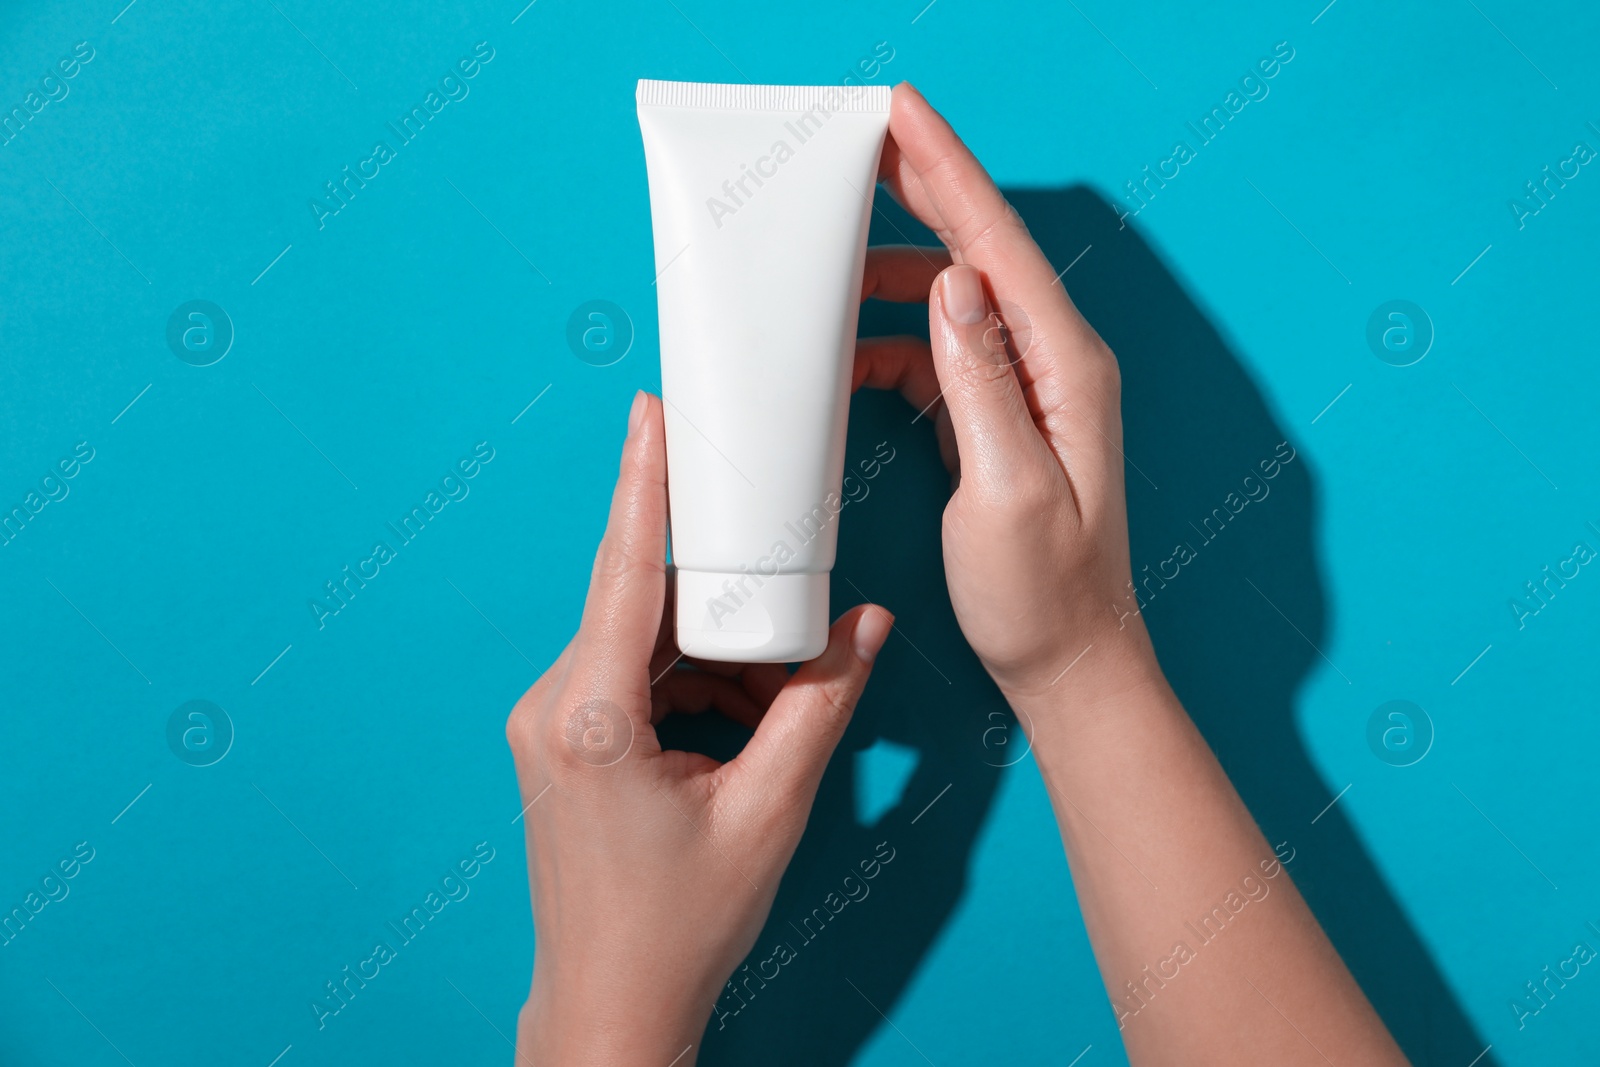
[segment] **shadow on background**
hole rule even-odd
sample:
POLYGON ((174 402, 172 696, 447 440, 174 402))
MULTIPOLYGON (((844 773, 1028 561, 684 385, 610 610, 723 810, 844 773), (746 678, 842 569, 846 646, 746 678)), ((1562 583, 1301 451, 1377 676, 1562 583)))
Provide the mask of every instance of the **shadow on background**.
MULTIPOLYGON (((1196 557, 1147 597, 1145 616, 1168 677, 1272 843, 1287 841, 1296 852, 1289 869, 1323 926, 1409 1057, 1418 1065, 1466 1065, 1484 1046, 1338 806, 1310 822, 1334 797, 1315 770, 1293 718, 1294 695, 1317 660, 1326 629, 1326 606, 1314 551, 1315 490, 1305 456, 1299 454, 1269 483, 1270 493, 1219 527, 1201 524, 1285 441, 1293 442, 1225 342, 1144 241, 1095 192, 1078 187, 1006 193, 1057 268, 1079 260, 1065 279, 1069 293, 1121 360, 1133 569, 1138 580, 1187 542, 1196 557)), ((949 487, 930 430, 898 397, 863 392, 852 404, 847 462, 853 467, 887 442, 895 456, 870 483, 869 496, 845 508, 833 593, 835 612, 869 597, 897 611, 897 625, 840 751, 824 778, 810 823, 760 939, 710 1021, 701 1064, 841 1064, 849 1061, 892 1010, 963 892, 971 850, 994 798, 1002 765, 1020 754, 1022 741, 1006 706, 960 635, 946 592, 938 530, 949 487), (883 772, 885 744, 915 767, 899 778, 883 772), (857 865, 893 853, 869 882, 857 865)), ((743 742, 738 729, 707 716, 674 723, 663 742, 730 757, 743 742)), ((926 333, 926 309, 868 303, 861 333, 926 333)), ((932 236, 881 195, 872 243, 934 243, 932 236)))

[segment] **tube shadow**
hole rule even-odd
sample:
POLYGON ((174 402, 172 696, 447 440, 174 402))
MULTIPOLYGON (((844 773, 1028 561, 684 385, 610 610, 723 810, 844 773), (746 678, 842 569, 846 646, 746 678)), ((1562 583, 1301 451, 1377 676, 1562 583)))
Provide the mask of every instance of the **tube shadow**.
MULTIPOLYGON (((1339 807, 1324 812, 1334 794, 1319 777, 1294 722, 1294 700, 1326 631, 1326 606, 1314 552, 1315 486, 1305 457, 1283 462, 1277 447, 1291 441, 1224 340, 1135 230, 1121 228, 1113 208, 1088 188, 1006 191, 1052 263, 1074 266, 1064 280, 1076 303, 1121 360, 1132 557, 1146 619, 1168 677, 1270 839, 1294 847, 1293 877, 1341 954, 1413 1063, 1461 1066, 1480 1054, 1481 1041, 1339 807), (1237 508, 1251 475, 1270 492, 1237 508), (1278 476, 1260 483, 1262 461, 1279 460, 1278 476), (1178 544, 1191 546, 1187 563, 1169 563, 1178 544)), ((961 636, 941 577, 940 518, 949 491, 930 428, 897 397, 864 392, 853 399, 847 453, 850 468, 894 450, 861 497, 845 507, 832 593, 835 611, 869 598, 897 612, 897 624, 844 741, 825 776, 806 832, 755 949, 724 992, 708 1027, 701 1064, 843 1064, 852 1059, 896 1003, 963 893, 972 847, 994 800, 1008 740, 1022 741, 1008 708, 961 636), (916 762, 902 783, 883 784, 873 756, 887 743, 916 762)), ((662 742, 729 758, 743 745, 743 732, 711 715, 664 722, 662 742)), ((861 334, 927 333, 926 309, 867 303, 861 334)), ((880 195, 872 243, 935 243, 931 234, 880 195)))

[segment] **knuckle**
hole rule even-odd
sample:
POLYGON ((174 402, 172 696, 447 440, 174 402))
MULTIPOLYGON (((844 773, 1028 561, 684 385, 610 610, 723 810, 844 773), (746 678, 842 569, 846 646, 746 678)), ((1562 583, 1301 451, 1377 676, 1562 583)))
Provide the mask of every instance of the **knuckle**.
POLYGON ((971 214, 955 232, 959 245, 964 248, 972 248, 984 245, 1002 237, 1029 237, 1028 231, 1020 215, 1008 201, 1002 200, 1000 209, 990 214, 971 214))
POLYGON ((1052 438, 1065 441, 1070 440, 1073 427, 1072 414, 1071 410, 1063 407, 1057 407, 1049 410, 1044 413, 1041 420, 1043 432, 1052 438))
POLYGON ((506 721, 506 738, 515 758, 520 761, 534 762, 545 768, 547 773, 553 775, 579 762, 566 740, 568 715, 553 714, 539 703, 524 699, 513 708, 506 721))
POLYGON ((1036 520, 1052 508, 1058 497, 1057 479, 1053 477, 1054 471, 1030 469, 1015 480, 1013 507, 1016 512, 1030 521, 1036 520))
POLYGON ((506 741, 515 755, 521 755, 529 751, 531 747, 533 726, 533 711, 525 699, 519 701, 508 714, 505 726, 506 741))
POLYGON ((547 722, 535 730, 538 737, 536 747, 538 752, 537 765, 544 777, 567 790, 582 790, 590 769, 561 735, 559 728, 547 722))
POLYGON ((539 752, 552 773, 564 772, 569 773, 584 763, 568 739, 571 734, 582 730, 578 712, 576 708, 547 716, 537 731, 539 752))
POLYGON ((961 359, 955 368, 957 379, 961 384, 973 390, 990 391, 1008 386, 1013 373, 1007 362, 994 360, 987 356, 980 340, 978 344, 965 346, 965 358, 961 359))
POLYGON ((1035 529, 1053 513, 1056 502, 1055 487, 1045 478, 1030 474, 1014 481, 1000 509, 1016 532, 1035 529))
POLYGON ((1113 401, 1118 400, 1121 394, 1122 376, 1119 361, 1104 341, 1097 338, 1095 346, 1097 357, 1095 364, 1098 372, 1099 386, 1107 397, 1113 401))
POLYGON ((1009 534, 1035 527, 1043 517, 1053 512, 1057 502, 1057 487, 1050 471, 1036 469, 1034 464, 1006 471, 1003 477, 970 479, 975 500, 997 525, 996 529, 1009 534))
POLYGON ((854 688, 844 681, 834 681, 821 686, 815 714, 830 736, 842 733, 852 718, 856 702, 856 694, 854 688))
POLYGON ((568 660, 572 647, 570 643, 553 664, 520 697, 507 715, 505 730, 506 741, 516 757, 531 756, 538 748, 538 725, 542 719, 542 710, 553 693, 557 691, 563 666, 568 660))

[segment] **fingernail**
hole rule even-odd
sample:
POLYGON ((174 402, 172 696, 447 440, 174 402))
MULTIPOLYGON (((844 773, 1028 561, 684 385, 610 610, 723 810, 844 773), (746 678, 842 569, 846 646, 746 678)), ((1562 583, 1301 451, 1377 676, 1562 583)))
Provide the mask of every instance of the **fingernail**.
POLYGON ((941 276, 941 288, 942 301, 946 314, 956 322, 971 325, 984 320, 989 312, 987 300, 983 291, 981 274, 977 269, 966 265, 958 265, 946 269, 941 276))
POLYGON ((855 653, 862 662, 870 665, 888 637, 893 623, 893 616, 885 608, 871 605, 858 619, 852 637, 852 646, 855 653))
POLYGON ((647 394, 641 390, 636 392, 629 415, 629 433, 631 434, 637 431, 643 420, 647 404, 647 394))

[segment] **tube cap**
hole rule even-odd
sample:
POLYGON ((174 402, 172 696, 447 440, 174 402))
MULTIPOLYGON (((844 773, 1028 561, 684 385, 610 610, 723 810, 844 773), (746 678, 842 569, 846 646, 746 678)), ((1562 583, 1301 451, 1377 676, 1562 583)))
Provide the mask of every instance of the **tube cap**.
POLYGON ((735 662, 796 662, 815 658, 827 647, 830 578, 827 572, 766 575, 732 572, 704 572, 679 569, 676 574, 675 638, 685 655, 712 660, 735 662))

